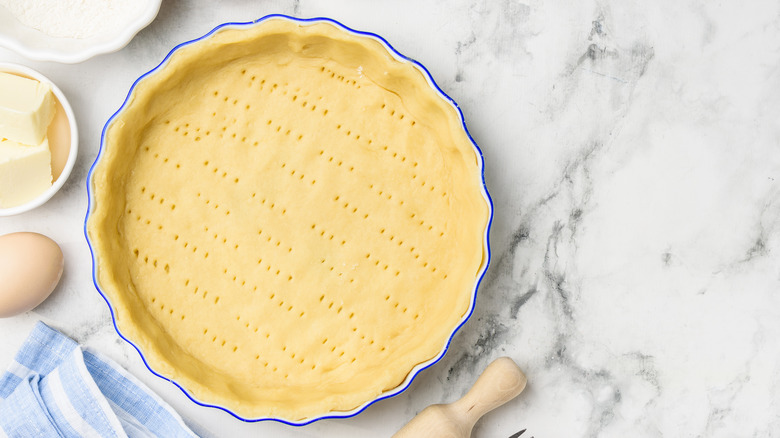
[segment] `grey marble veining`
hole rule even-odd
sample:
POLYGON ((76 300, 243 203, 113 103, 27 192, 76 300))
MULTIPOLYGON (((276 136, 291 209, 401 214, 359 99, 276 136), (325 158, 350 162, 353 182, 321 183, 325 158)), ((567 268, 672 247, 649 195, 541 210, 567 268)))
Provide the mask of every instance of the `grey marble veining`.
POLYGON ((0 49, 0 60, 24 63, 53 78, 72 101, 81 129, 81 155, 67 186, 44 207, 24 215, 0 219, 0 234, 20 230, 41 231, 61 242, 68 264, 63 282, 53 296, 32 313, 0 321, 0 366, 7 361, 39 318, 119 361, 187 416, 221 436, 388 436, 428 404, 451 401, 463 395, 490 360, 506 354, 519 363, 530 380, 524 394, 485 417, 476 427, 474 437, 506 437, 526 427, 535 437, 602 436, 768 437, 780 435, 780 185, 780 3, 767 1, 745 2, 495 1, 272 1, 268 2, 165 0, 158 19, 121 51, 72 66, 28 61, 0 49), (401 52, 424 63, 442 88, 460 104, 471 133, 484 152, 487 184, 496 206, 491 238, 493 261, 481 287, 472 319, 457 333, 444 360, 421 374, 404 394, 376 404, 352 419, 322 421, 300 429, 274 423, 244 424, 217 410, 197 407, 172 386, 147 372, 135 351, 116 337, 106 306, 91 284, 89 254, 82 233, 86 172, 97 154, 101 126, 120 104, 134 78, 157 64, 174 44, 200 36, 223 21, 249 21, 269 13, 332 17, 351 27, 381 34, 401 52))

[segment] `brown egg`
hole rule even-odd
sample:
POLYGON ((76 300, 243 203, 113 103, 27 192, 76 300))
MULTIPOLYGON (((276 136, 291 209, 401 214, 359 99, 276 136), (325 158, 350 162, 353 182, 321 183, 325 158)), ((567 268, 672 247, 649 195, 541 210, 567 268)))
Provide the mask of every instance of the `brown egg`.
POLYGON ((0 236, 0 318, 13 316, 33 309, 47 298, 57 285, 63 272, 64 262, 62 251, 56 242, 41 234, 29 232, 19 232, 0 236))

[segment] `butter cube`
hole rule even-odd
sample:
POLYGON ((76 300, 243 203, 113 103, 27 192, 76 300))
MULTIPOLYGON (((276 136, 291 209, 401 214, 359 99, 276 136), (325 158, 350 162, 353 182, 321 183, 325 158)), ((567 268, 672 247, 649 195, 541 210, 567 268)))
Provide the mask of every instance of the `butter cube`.
POLYGON ((45 137, 37 146, 28 146, 9 140, 0 140, 0 208, 14 207, 25 203, 33 199, 45 191, 52 185, 51 156, 48 141, 45 137))
POLYGON ((27 145, 40 145, 45 137, 55 111, 55 101, 49 84, 6 73, 0 72, 0 137, 27 145))

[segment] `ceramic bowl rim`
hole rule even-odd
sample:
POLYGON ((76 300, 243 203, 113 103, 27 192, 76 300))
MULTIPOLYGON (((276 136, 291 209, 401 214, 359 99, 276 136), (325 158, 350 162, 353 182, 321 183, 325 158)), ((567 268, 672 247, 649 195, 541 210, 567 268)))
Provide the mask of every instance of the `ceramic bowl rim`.
POLYGON ((21 74, 33 78, 38 81, 50 84, 54 94, 64 110, 67 118, 70 129, 70 147, 67 160, 63 169, 56 181, 45 191, 26 203, 12 207, 0 208, 0 217, 16 215, 29 211, 42 205, 54 196, 62 187, 69 177, 75 164, 78 153, 78 129, 74 113, 68 101, 63 92, 59 89, 55 83, 39 72, 31 68, 18 64, 0 62, 0 72, 4 72, 21 74))
MULTIPOLYGON (((159 12, 163 0, 147 0, 146 9, 133 20, 127 23, 126 27, 111 39, 87 47, 79 48, 70 51, 56 50, 45 44, 36 46, 22 38, 0 32, 0 45, 20 54, 29 59, 39 61, 52 61, 61 63, 72 64, 83 62, 97 55, 115 52, 126 46, 135 36, 139 32, 153 21, 159 12)), ((39 31, 39 40, 45 41, 50 39, 62 41, 62 38, 56 38, 39 31)))

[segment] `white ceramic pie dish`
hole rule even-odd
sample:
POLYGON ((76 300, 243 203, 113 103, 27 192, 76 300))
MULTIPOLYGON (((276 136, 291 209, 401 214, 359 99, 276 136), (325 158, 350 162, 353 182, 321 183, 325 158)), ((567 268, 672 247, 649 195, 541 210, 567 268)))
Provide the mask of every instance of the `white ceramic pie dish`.
POLYGON ((50 127, 49 131, 50 143, 52 150, 53 162, 52 166, 55 177, 52 186, 32 200, 17 206, 5 208, 0 208, 0 217, 21 214, 42 205, 55 195, 66 182, 75 164, 78 153, 78 131, 75 116, 71 107, 63 92, 50 80, 40 73, 30 68, 21 65, 8 63, 0 63, 0 72, 10 73, 26 77, 50 84, 57 101, 57 112, 52 125, 56 124, 57 128, 50 127), (60 131, 65 127, 69 127, 69 133, 60 131), (66 154, 63 150, 68 147, 66 154), (55 135, 56 139, 51 137, 55 135))
POLYGON ((162 0, 143 0, 145 4, 143 11, 137 16, 126 22, 126 26, 111 35, 99 36, 81 39, 75 38, 55 38, 22 23, 7 9, 0 5, 0 46, 10 49, 32 60, 45 61, 52 61, 69 64, 82 62, 97 55, 118 51, 129 43, 136 34, 154 20, 159 10, 162 0))
MULTIPOLYGON (((120 336, 136 348, 146 365, 152 373, 172 383, 181 389, 187 397, 199 405, 213 407, 223 410, 241 420, 250 422, 271 420, 298 426, 322 419, 351 417, 361 412, 375 402, 398 394, 407 388, 418 373, 439 361, 447 351, 452 337, 471 315, 476 297, 477 289, 489 264, 490 252, 488 238, 492 216, 492 203, 484 183, 484 166, 481 152, 472 139, 472 143, 478 162, 478 166, 482 170, 481 193, 488 205, 489 220, 482 236, 485 260, 478 273, 471 291, 468 310, 464 313, 439 351, 435 356, 413 367, 401 384, 352 409, 344 411, 332 411, 320 416, 305 418, 298 421, 293 421, 272 417, 248 417, 242 416, 223 406, 202 401, 195 397, 179 382, 167 377, 159 370, 150 365, 142 349, 120 331, 116 321, 116 305, 104 291, 104 287, 98 279, 97 270, 97 256, 94 242, 90 238, 85 221, 85 231, 93 259, 93 280, 97 289, 105 299, 111 310, 115 328, 120 336)), ((272 15, 252 22, 238 23, 224 23, 202 37, 182 44, 174 48, 164 60, 154 69, 143 75, 133 84, 126 100, 117 112, 107 122, 103 131, 100 150, 87 180, 89 203, 87 215, 87 221, 95 211, 97 202, 94 182, 95 166, 104 155, 106 146, 106 133, 111 125, 128 105, 134 89, 141 80, 163 69, 168 63, 172 54, 183 47, 209 37, 225 29, 250 27, 269 19, 281 19, 293 21, 301 25, 327 22, 346 32, 376 40, 384 46, 390 54, 399 61, 410 64, 421 72, 430 86, 441 98, 455 109, 460 117, 463 130, 468 134, 460 109, 436 84, 430 74, 422 65, 400 54, 386 41, 378 35, 352 30, 328 18, 299 19, 278 15, 272 15)))

